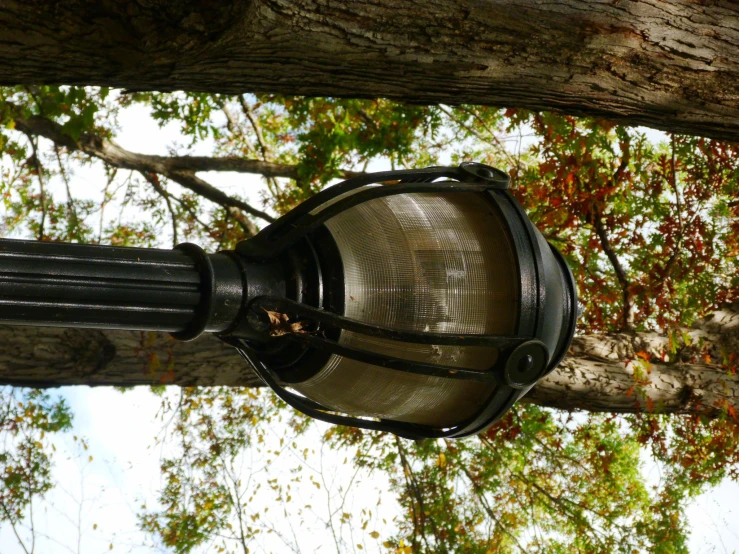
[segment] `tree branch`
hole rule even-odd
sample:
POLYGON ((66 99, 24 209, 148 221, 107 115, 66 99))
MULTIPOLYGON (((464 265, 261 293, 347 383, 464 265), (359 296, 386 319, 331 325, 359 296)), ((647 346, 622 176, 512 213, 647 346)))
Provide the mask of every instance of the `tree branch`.
POLYGON ((170 197, 170 194, 165 191, 160 182, 157 175, 152 173, 146 173, 142 172, 141 174, 152 186, 160 196, 164 199, 171 217, 173 236, 173 241, 174 245, 178 245, 177 218, 176 213, 173 208, 170 197))
POLYGON ((256 225, 243 215, 242 211, 249 213, 269 222, 274 221, 274 218, 265 213, 238 199, 229 196, 213 186, 196 176, 194 172, 176 171, 169 173, 164 173, 165 176, 197 194, 222 206, 227 210, 232 217, 237 220, 248 233, 255 235, 259 230, 256 225))
POLYGON ((32 148, 32 160, 34 164, 39 182, 41 207, 41 217, 39 225, 38 240, 44 240, 44 231, 47 212, 46 194, 45 191, 43 171, 39 157, 38 150, 37 141, 31 133, 26 133, 28 139, 32 148))
POLYGON ((623 329, 628 330, 632 328, 633 314, 633 308, 630 287, 630 282, 616 254, 611 245, 598 208, 594 206, 591 213, 592 224, 600 240, 601 246, 614 269, 618 281, 622 289, 623 307, 623 312, 622 325, 623 329))
POLYGON ((283 177, 293 179, 297 178, 297 166, 266 162, 259 160, 250 160, 234 156, 220 157, 190 156, 161 156, 136 153, 126 150, 114 142, 97 135, 83 134, 78 141, 66 133, 61 125, 49 119, 38 116, 32 116, 28 118, 16 117, 15 124, 18 129, 36 136, 41 136, 71 151, 77 150, 102 159, 110 164, 121 168, 137 170, 143 167, 162 174, 177 171, 201 172, 206 171, 228 171, 257 174, 269 177, 283 177))
POLYGON ((676 209, 679 228, 677 238, 673 247, 670 257, 665 265, 662 275, 660 290, 667 284, 668 279, 678 260, 682 246, 682 242, 686 228, 683 221, 682 214, 682 208, 680 194, 677 184, 675 146, 675 136, 673 132, 670 134, 671 144, 671 173, 668 179, 676 197, 676 209))
MULTIPOLYGON (((16 128, 30 135, 41 136, 71 151, 80 151, 97 158, 114 167, 134 170, 144 173, 158 173, 231 211, 235 208, 270 222, 275 221, 271 216, 236 198, 229 196, 194 174, 200 171, 234 171, 292 178, 297 176, 297 166, 277 164, 256 160, 247 160, 236 157, 225 157, 221 158, 194 156, 169 157, 140 154, 128 151, 109 139, 91 134, 84 134, 77 140, 65 133, 60 124, 37 115, 29 118, 15 117, 16 128)), ((244 217, 235 212, 231 214, 253 235, 259 229, 244 217)))
MULTIPOLYGON (((57 146, 65 147, 70 151, 80 151, 99 159, 113 167, 132 170, 144 173, 154 173, 159 174, 209 200, 226 208, 233 217, 252 235, 258 233, 258 228, 241 213, 242 211, 268 222, 274 222, 273 217, 243 201, 226 194, 196 175, 199 171, 229 171, 258 174, 270 179, 278 177, 298 180, 298 166, 271 162, 262 160, 250 160, 234 156, 222 157, 188 156, 162 156, 142 154, 129 151, 109 139, 91 133, 83 134, 78 141, 66 133, 61 125, 49 119, 39 116, 23 117, 18 113, 15 118, 16 128, 28 135, 39 136, 49 139, 57 146)), ((351 178, 362 173, 346 170, 341 173, 344 178, 351 178)), ((5 103, 12 111, 20 112, 13 104, 5 103)), ((266 144, 260 139, 260 145, 266 144)))

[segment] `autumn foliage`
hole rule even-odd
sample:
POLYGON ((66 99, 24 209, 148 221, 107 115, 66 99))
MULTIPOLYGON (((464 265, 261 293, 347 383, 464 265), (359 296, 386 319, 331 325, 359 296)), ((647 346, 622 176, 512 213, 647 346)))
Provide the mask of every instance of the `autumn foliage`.
MULTIPOLYGON (((89 145, 115 139, 119 113, 132 106, 145 107, 160 124, 176 123, 191 143, 171 153, 171 158, 186 156, 190 147, 208 145, 213 156, 260 160, 273 173, 264 176, 259 209, 281 214, 336 179, 383 165, 396 168, 478 161, 504 168, 511 173, 513 192, 547 239, 561 250, 573 268, 584 309, 580 334, 653 332, 670 338, 663 352, 639 352, 627 362, 642 368, 625 394, 636 400, 649 377, 649 363, 692 363, 721 368, 729 383, 736 378, 737 351, 717 352, 692 341, 684 330, 719 306, 739 300, 739 147, 735 144, 674 134, 656 143, 644 131, 594 119, 470 106, 408 106, 387 101, 182 93, 125 93, 69 87, 35 87, 0 90, 0 152, 5 161, 0 188, 4 204, 2 230, 40 239, 141 246, 168 246, 161 238, 196 241, 209 248, 228 248, 248 236, 257 220, 248 214, 238 190, 214 202, 186 173, 156 174, 142 158, 117 167, 113 158, 89 145), (54 194, 44 187, 52 178, 69 183, 75 163, 102 163, 109 178, 101 202, 54 194), (107 203, 148 213, 140 220, 106 212, 107 203)), ((642 412, 630 416, 560 411, 521 403, 485 433, 465 441, 408 441, 386 434, 334 427, 318 431, 324 447, 343 453, 360 471, 385 475, 402 512, 385 537, 364 522, 355 531, 384 552, 685 552, 689 527, 683 512, 689 499, 725 478, 739 478, 739 408, 730 402, 688 415, 667 416, 647 397, 642 412), (649 483, 642 470, 645 455, 662 470, 663 480, 649 483)), ((282 429, 279 448, 263 452, 273 464, 281 456, 310 457, 298 444, 315 426, 263 390, 182 388, 176 403, 163 396, 163 412, 171 421, 170 432, 162 435, 179 453, 160 462, 163 482, 157 508, 141 509, 140 526, 171 552, 191 552, 210 544, 242 550, 258 538, 268 514, 249 511, 250 485, 239 478, 237 460, 247 452, 260 452, 272 428, 282 429)), ((7 492, 0 492, 0 520, 11 522, 21 519, 28 494, 43 494, 48 465, 45 443, 20 439, 0 459, 7 492)), ((12 401, 0 430, 15 440, 18 426, 28 426, 31 438, 66 427, 64 406, 29 392, 22 407, 12 401)), ((272 489, 286 513, 293 505, 291 490, 299 474, 257 485, 272 489)), ((351 524, 351 514, 340 514, 334 523, 339 530, 351 524)), ((275 315, 274 325, 281 333, 286 323, 275 315)), ((338 551, 355 548, 337 540, 338 551)), ((3 391, 9 400, 22 393, 3 391)))

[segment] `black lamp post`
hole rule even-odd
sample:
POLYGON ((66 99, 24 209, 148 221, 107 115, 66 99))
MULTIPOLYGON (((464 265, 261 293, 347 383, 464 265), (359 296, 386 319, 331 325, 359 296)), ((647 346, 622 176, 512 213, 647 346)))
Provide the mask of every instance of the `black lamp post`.
POLYGON ((575 330, 577 300, 574 280, 561 255, 542 237, 507 189, 510 179, 501 171, 481 164, 465 163, 456 168, 441 167, 370 174, 354 178, 320 192, 232 251, 207 254, 194 244, 183 244, 170 251, 7 240, 0 241, 0 321, 10 324, 168 331, 183 341, 210 331, 237 349, 266 383, 288 404, 315 418, 334 423, 389 431, 405 437, 462 437, 482 431, 497 420, 542 377, 554 369, 564 357, 575 330))

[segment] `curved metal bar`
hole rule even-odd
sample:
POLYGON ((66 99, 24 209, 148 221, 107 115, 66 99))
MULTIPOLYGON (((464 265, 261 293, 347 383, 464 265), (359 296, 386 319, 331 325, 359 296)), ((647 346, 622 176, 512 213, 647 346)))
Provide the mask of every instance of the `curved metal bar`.
POLYGON ((356 427, 375 431, 390 432, 407 439, 442 438, 459 432, 459 427, 441 429, 420 425, 381 419, 373 420, 338 414, 328 408, 310 400, 289 392, 280 384, 270 369, 257 358, 249 354, 250 347, 241 339, 221 339, 236 348, 239 353, 253 368, 257 374, 282 400, 295 409, 313 418, 333 424, 356 427))
MULTIPOLYGON (((505 190, 508 186, 507 176, 503 174, 487 178, 478 176, 468 168, 487 167, 480 164, 464 164, 457 168, 444 167, 374 173, 353 178, 328 188, 305 201, 301 204, 264 229, 254 237, 236 245, 236 251, 246 256, 270 257, 275 256, 299 240, 302 236, 333 216, 360 203, 379 197, 412 192, 437 192, 441 190, 452 192, 478 192, 488 190, 505 190), (355 193, 338 200, 316 214, 311 213, 342 195, 368 185, 386 183, 390 181, 396 182, 355 193), (461 180, 465 182, 454 181, 432 182, 436 179, 444 177, 461 180)), ((490 167, 489 171, 499 171, 490 167)))
POLYGON ((258 357, 258 351, 253 350, 245 340, 232 337, 218 337, 235 348, 250 365, 261 379, 285 402, 293 408, 308 416, 328 423, 355 427, 374 431, 389 432, 408 439, 415 440, 430 438, 461 438, 483 431, 508 409, 522 393, 505 386, 498 387, 483 410, 462 424, 448 428, 442 428, 383 419, 370 420, 337 413, 331 409, 308 399, 290 392, 283 387, 275 375, 258 357))
POLYGON ((322 337, 305 333, 289 333, 285 338, 355 360, 369 364, 410 373, 436 377, 498 384, 502 383, 495 368, 501 364, 505 366, 506 355, 499 356, 492 368, 485 370, 471 370, 471 369, 412 361, 407 359, 392 357, 364 350, 348 347, 322 337))
POLYGON ((500 350, 512 349, 534 337, 469 334, 455 334, 397 330, 365 323, 285 298, 270 296, 261 296, 253 299, 250 303, 250 307, 257 307, 274 311, 286 312, 310 318, 318 322, 337 327, 344 330, 392 340, 423 344, 477 346, 494 347, 500 350))
POLYGON ((281 228, 289 225, 295 220, 309 213, 323 204, 347 192, 371 184, 402 180, 408 182, 422 182, 436 179, 441 177, 458 178, 466 176, 459 168, 438 166, 427 168, 369 173, 353 177, 323 190, 306 200, 259 233, 257 237, 275 232, 281 228))

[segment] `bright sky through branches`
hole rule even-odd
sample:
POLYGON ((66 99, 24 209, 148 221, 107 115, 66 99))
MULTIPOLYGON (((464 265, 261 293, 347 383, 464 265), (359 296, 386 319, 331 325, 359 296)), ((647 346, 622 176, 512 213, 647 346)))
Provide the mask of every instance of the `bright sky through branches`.
MULTIPOLYGON (((75 416, 75 430, 57 442, 56 487, 43 503, 34 504, 38 552, 74 552, 79 554, 108 551, 111 543, 115 552, 161 552, 136 527, 136 516, 142 504, 153 508, 160 485, 159 459, 171 453, 154 446, 154 438, 164 424, 155 418, 161 401, 144 388, 122 394, 114 390, 80 387, 62 391, 69 401, 75 416), (85 439, 88 449, 81 445, 80 437, 85 439)), ((300 543, 304 552, 336 551, 330 529, 323 523, 329 510, 335 510, 341 494, 337 488, 351 481, 353 474, 352 464, 343 464, 344 452, 326 452, 323 478, 333 482, 333 489, 327 492, 325 486, 316 487, 307 476, 295 496, 303 506, 311 505, 303 527, 293 520, 294 538, 280 511, 281 507, 265 484, 254 504, 272 505, 268 520, 271 525, 287 531, 286 540, 300 543), (334 495, 333 505, 329 509, 330 494, 334 495)), ((731 552, 739 549, 739 534, 732 522, 739 520, 739 486, 735 483, 725 483, 696 500, 686 512, 693 530, 691 552, 731 552)), ((180 135, 175 123, 159 129, 144 107, 137 105, 122 112, 120 118, 122 128, 116 139, 123 147, 136 152, 166 155, 171 144, 188 144, 188 139, 180 135)), ((262 185, 259 177, 242 174, 213 172, 207 175, 208 180, 222 190, 244 194, 252 205, 260 206, 259 190, 262 185)), ((380 490, 388 489, 384 475, 375 474, 354 485, 348 502, 353 503, 345 512, 356 515, 362 507, 374 507, 380 490)), ((99 163, 95 161, 91 166, 79 167, 71 180, 74 195, 91 197, 100 194, 105 179, 99 163)), ((375 543, 365 544, 363 552, 381 551, 382 538, 398 508, 391 493, 382 494, 381 516, 376 509, 373 522, 381 538, 375 543), (382 516, 388 520, 385 528, 381 522, 382 516)), ((4 526, 0 531, 0 554, 22 552, 10 530, 4 526)), ((295 456, 281 456, 269 470, 273 476, 288 472, 294 466, 295 456)), ((289 549, 281 539, 271 536, 260 545, 267 551, 283 552, 289 549)), ((306 448, 317 448, 317 434, 302 437, 294 450, 298 455, 306 448)), ((342 551, 358 551, 345 527, 338 534, 343 542, 342 551)), ((168 226, 163 226, 161 247, 171 247, 171 236, 168 226)), ((209 154, 207 141, 198 145, 190 154, 209 154)), ((56 197, 64 198, 63 184, 52 183, 56 197)), ((319 454, 310 455, 311 464, 320 469, 319 454)), ((128 210, 123 217, 141 217, 135 210, 128 210)), ((664 134, 650 131, 650 139, 661 139, 664 134)), ((649 479, 659 479, 646 463, 649 479)), ((255 481, 267 479, 265 471, 254 477, 255 481)), ((276 439, 283 430, 275 423, 276 439)), ((516 139, 506 143, 516 150, 516 139)), ((312 479, 321 479, 318 470, 312 479)), ((118 213, 112 204, 110 214, 118 213)), ((385 169, 372 166, 370 170, 385 169)))

